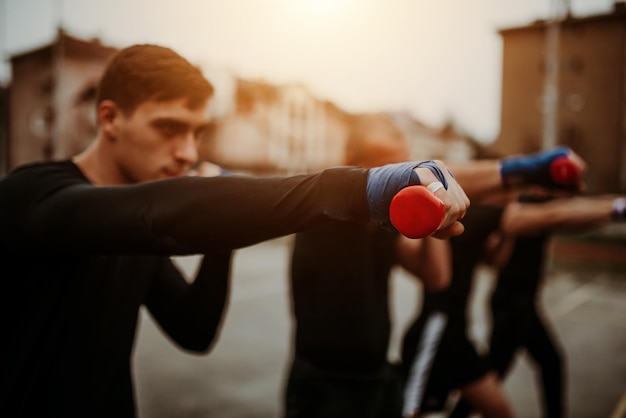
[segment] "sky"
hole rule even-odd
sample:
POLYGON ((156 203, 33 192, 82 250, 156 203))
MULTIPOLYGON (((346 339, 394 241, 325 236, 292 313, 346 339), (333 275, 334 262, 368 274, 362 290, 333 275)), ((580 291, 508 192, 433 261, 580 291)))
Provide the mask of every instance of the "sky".
MULTIPOLYGON (((318 98, 331 101, 348 112, 396 111, 405 112, 432 126, 439 126, 452 120, 460 131, 485 142, 495 140, 499 131, 501 59, 502 43, 498 30, 506 28, 527 25, 537 19, 548 19, 561 12, 567 0, 204 0, 0 0, 0 82, 7 84, 10 80, 9 57, 51 43, 60 25, 71 35, 85 39, 98 38, 106 45, 120 48, 137 43, 155 43, 173 48, 194 63, 231 72, 239 77, 266 81, 274 84, 299 83, 304 85, 318 98)), ((611 11, 615 0, 568 0, 573 16, 584 16, 611 11)))

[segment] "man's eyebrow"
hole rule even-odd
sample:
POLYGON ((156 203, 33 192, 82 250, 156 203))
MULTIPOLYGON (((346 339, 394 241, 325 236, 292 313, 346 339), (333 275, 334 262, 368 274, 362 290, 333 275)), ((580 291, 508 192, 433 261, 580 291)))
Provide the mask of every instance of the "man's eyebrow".
MULTIPOLYGON (((178 128, 190 128, 194 125, 186 121, 181 120, 176 118, 168 117, 160 117, 153 120, 151 124, 155 126, 168 125, 172 125, 178 128)), ((210 120, 199 124, 194 127, 194 131, 198 131, 208 129, 215 123, 210 120)))
POLYGON ((152 122, 153 125, 161 125, 168 124, 175 125, 178 127, 188 127, 189 125, 188 123, 175 118, 167 117, 161 117, 154 119, 152 122))

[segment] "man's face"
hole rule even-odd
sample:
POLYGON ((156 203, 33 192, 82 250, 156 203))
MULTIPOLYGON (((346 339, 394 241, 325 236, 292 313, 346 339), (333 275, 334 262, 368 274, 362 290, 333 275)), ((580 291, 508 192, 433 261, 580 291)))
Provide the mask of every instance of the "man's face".
POLYGON ((150 100, 142 103, 129 115, 120 112, 115 119, 114 135, 110 139, 113 143, 115 163, 119 172, 126 183, 135 183, 181 176, 197 161, 197 141, 200 134, 208 125, 208 119, 206 115, 207 102, 195 109, 188 109, 185 98, 169 101, 158 101, 150 100))

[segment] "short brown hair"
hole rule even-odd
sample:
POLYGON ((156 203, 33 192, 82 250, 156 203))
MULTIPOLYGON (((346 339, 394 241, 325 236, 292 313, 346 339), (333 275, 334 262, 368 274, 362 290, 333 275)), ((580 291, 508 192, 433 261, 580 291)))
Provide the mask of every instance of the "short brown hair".
POLYGON ((119 51, 109 63, 100 81, 96 104, 100 104, 104 100, 112 100, 126 113, 132 113, 138 105, 147 100, 167 101, 186 97, 188 108, 194 108, 202 104, 213 95, 213 86, 203 75, 200 69, 169 48, 148 44, 141 44, 128 47, 119 51))

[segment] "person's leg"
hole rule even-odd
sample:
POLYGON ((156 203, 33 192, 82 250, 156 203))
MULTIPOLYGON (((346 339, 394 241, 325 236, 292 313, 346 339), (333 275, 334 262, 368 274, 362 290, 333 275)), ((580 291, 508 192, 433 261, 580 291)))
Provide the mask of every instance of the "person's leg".
POLYGON ((522 346, 526 334, 529 327, 529 320, 525 316, 518 304, 513 301, 509 301, 509 303, 492 304, 492 312, 493 324, 489 342, 489 357, 491 365, 497 372, 501 380, 504 380, 510 369, 518 349, 522 346))
MULTIPOLYGON (((510 303, 493 303, 492 301, 491 306, 493 322, 492 330, 489 343, 489 363, 501 381, 505 376, 521 343, 522 330, 526 328, 519 319, 518 310, 513 308, 510 303)), ((450 418, 467 418, 476 410, 462 394, 450 414, 450 418)))
MULTIPOLYGON (((491 303, 493 324, 490 342, 489 361, 502 382, 508 372, 513 361, 514 357, 522 342, 522 337, 528 327, 527 323, 519 318, 518 310, 513 308, 509 303, 509 310, 505 309, 506 304, 496 303, 491 303)), ((451 412, 450 418, 465 418, 470 416, 475 409, 471 405, 462 395, 451 412)))
POLYGON ((450 392, 450 370, 455 360, 455 351, 450 348, 456 344, 449 344, 452 336, 448 327, 446 316, 438 311, 424 312, 409 328, 403 339, 402 359, 403 389, 403 415, 413 418, 427 416, 432 413, 443 411, 450 392))
POLYGON ((526 347, 530 356, 534 361, 540 375, 543 405, 545 416, 551 418, 559 418, 564 416, 564 364, 562 351, 557 343, 553 334, 543 320, 534 309, 532 314, 528 314, 533 320, 531 331, 528 336, 526 347))
POLYGON ((460 389, 462 398, 470 406, 472 410, 478 412, 485 418, 511 418, 514 416, 512 408, 502 389, 499 378, 495 372, 489 372, 478 380, 466 385, 460 389))

